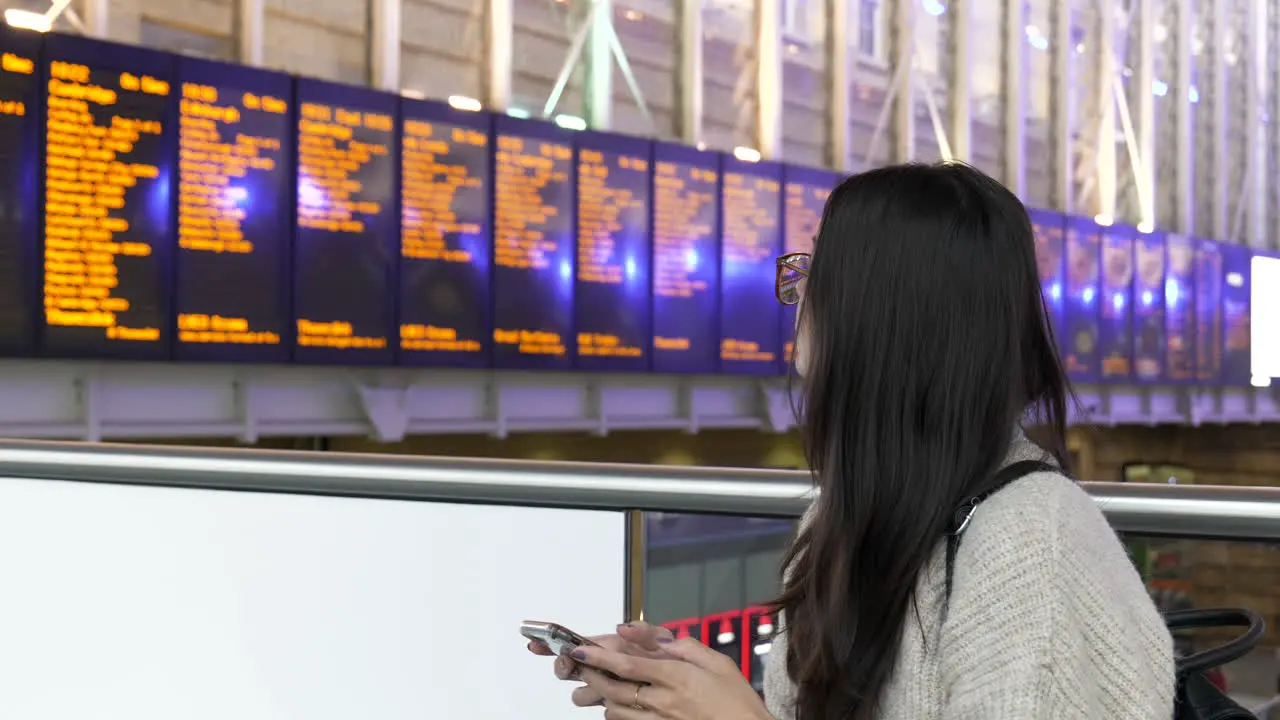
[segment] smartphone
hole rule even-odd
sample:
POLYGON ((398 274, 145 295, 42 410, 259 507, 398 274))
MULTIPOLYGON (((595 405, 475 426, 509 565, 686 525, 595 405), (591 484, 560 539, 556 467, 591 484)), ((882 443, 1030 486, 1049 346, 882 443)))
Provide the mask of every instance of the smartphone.
MULTIPOLYGON (((527 639, 540 642, 546 646, 557 656, 567 655, 579 647, 600 645, 588 638, 557 624, 548 622, 526 620, 521 625, 520 633, 527 639)), ((605 671, 601 671, 610 678, 619 679, 615 674, 605 671)))

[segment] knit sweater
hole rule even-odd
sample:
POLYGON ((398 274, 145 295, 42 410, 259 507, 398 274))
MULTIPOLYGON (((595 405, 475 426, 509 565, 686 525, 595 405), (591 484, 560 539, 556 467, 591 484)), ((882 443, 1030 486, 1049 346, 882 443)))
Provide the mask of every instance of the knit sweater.
MULTIPOLYGON (((1123 547, 1095 503, 1076 483, 1057 473, 1034 473, 1014 482, 978 505, 957 553, 950 602, 945 601, 945 542, 941 542, 917 580, 916 593, 923 633, 910 612, 893 675, 882 694, 877 718, 883 720, 1168 720, 1172 717, 1175 683, 1172 639, 1123 547)), ((794 720, 796 689, 785 670, 787 637, 783 618, 766 664, 764 688, 768 707, 777 720, 794 720)), ((1018 430, 1006 464, 1029 459, 1051 460, 1018 430)))

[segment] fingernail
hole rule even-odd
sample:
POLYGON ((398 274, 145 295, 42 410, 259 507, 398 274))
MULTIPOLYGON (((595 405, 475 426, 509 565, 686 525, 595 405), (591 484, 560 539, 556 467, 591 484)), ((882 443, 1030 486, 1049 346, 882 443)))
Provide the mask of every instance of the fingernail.
POLYGON ((586 652, 581 649, 576 649, 572 651, 571 655, 574 659, 581 660, 586 660, 586 652))
POLYGON ((663 644, 668 644, 673 642, 674 638, 662 636, 657 638, 657 642, 663 644))
POLYGON ((634 628, 634 624, 629 622, 625 623, 622 623, 617 626, 617 629, 626 628, 634 628))

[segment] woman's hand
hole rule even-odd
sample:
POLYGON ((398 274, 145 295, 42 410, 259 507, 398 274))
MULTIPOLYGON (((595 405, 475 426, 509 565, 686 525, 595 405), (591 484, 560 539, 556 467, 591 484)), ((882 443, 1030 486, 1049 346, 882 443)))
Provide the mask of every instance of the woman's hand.
MULTIPOLYGON (((624 654, 648 658, 667 657, 659 650, 661 641, 670 641, 673 636, 669 629, 639 621, 617 626, 617 634, 591 637, 592 641, 609 650, 624 654)), ((579 664, 570 656, 559 656, 553 666, 556 677, 562 680, 582 680, 579 664)), ((579 707, 599 706, 604 704, 602 697, 591 686, 585 685, 574 690, 572 694, 572 702, 579 707)), ((536 655, 551 656, 555 654, 544 644, 537 641, 530 641, 527 648, 536 655)))
POLYGON ((605 717, 610 720, 724 720, 773 720, 759 697, 743 676, 739 666, 731 659, 691 638, 676 641, 664 640, 660 657, 644 657, 622 653, 602 647, 582 647, 571 653, 580 663, 580 676, 590 690, 604 699, 605 717), (615 680, 606 675, 602 670, 627 680, 615 680))

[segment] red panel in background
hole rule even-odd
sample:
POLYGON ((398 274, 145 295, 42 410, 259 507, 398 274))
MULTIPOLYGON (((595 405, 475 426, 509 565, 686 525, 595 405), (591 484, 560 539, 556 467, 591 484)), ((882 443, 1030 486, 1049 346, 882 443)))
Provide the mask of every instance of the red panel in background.
POLYGON ((689 618, 662 623, 662 627, 671 630, 677 639, 689 636, 696 637, 707 646, 720 651, 735 659, 744 675, 749 681, 759 680, 752 677, 753 659, 757 647, 769 641, 776 630, 775 621, 770 609, 762 606, 754 606, 739 610, 733 610, 697 618, 689 618))

